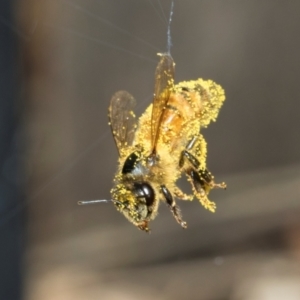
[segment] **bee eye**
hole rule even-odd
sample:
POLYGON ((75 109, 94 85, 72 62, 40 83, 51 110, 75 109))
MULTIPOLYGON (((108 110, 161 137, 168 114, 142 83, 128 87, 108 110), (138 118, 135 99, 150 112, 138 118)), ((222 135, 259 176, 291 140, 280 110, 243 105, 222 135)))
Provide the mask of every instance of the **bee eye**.
POLYGON ((153 204, 155 197, 154 191, 152 187, 147 183, 146 182, 142 182, 142 183, 134 183, 135 193, 138 198, 144 198, 146 202, 147 206, 151 206, 153 204))

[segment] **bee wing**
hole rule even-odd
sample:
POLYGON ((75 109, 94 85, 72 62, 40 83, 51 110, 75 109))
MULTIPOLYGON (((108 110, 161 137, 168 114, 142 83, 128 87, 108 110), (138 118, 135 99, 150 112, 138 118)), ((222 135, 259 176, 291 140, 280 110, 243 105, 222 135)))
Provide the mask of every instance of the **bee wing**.
POLYGON ((163 114, 171 93, 173 89, 174 85, 175 64, 172 58, 169 54, 165 53, 161 54, 161 58, 157 66, 155 74, 155 83, 153 105, 152 109, 151 126, 152 148, 152 153, 156 153, 156 146, 159 134, 159 130, 162 119, 163 114))
POLYGON ((133 111, 136 104, 134 97, 129 93, 125 91, 118 91, 112 96, 109 108, 109 121, 114 139, 118 150, 120 155, 122 149, 132 145, 134 137, 136 126, 136 122, 135 115, 133 111))

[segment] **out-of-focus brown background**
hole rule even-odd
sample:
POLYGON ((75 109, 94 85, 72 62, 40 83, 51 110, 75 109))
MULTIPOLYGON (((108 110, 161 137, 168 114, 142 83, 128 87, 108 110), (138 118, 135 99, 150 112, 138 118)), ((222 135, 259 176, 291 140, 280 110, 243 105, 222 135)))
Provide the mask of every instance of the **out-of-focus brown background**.
POLYGON ((61 0, 49 1, 27 0, 17 2, 15 8, 17 35, 19 40, 24 89, 23 98, 24 107, 22 120, 26 137, 27 203, 27 247, 24 256, 24 296, 26 300, 50 299, 158 299, 255 300, 300 299, 300 144, 299 133, 300 91, 299 87, 300 69, 300 1, 176 1, 171 29, 173 45, 171 51, 176 64, 176 81, 201 78, 212 79, 224 87, 227 98, 216 123, 202 131, 208 143, 208 164, 218 181, 227 181, 228 191, 212 191, 210 198, 217 202, 218 208, 214 215, 206 211, 195 201, 191 203, 179 203, 189 228, 184 231, 177 225, 167 208, 161 205, 159 217, 151 224, 152 234, 148 235, 139 231, 133 226, 109 204, 82 207, 76 206, 79 200, 109 198, 117 160, 117 152, 107 122, 107 110, 111 95, 117 90, 124 89, 133 94, 139 103, 137 110, 138 115, 150 104, 154 83, 154 72, 158 59, 156 53, 166 51, 166 18, 169 12, 171 1, 137 0, 118 1, 114 0, 61 0))

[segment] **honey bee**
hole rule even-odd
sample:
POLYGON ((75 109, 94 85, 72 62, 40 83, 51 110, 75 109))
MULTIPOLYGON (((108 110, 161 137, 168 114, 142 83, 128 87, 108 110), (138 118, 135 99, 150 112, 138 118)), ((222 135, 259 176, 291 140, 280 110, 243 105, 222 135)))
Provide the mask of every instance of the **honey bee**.
POLYGON ((109 108, 109 122, 119 154, 119 166, 114 179, 115 185, 111 191, 112 201, 117 209, 131 222, 141 230, 149 232, 148 223, 157 216, 160 201, 166 202, 175 219, 184 229, 188 224, 184 221, 175 199, 190 200, 197 198, 204 207, 212 212, 216 209, 216 204, 208 199, 208 194, 212 188, 227 188, 225 183, 215 183, 213 175, 209 172, 206 166, 206 158, 207 152, 206 143, 200 131, 200 127, 205 127, 212 121, 216 120, 219 110, 225 99, 224 90, 217 84, 210 80, 184 81, 174 85, 175 64, 169 53, 160 54, 160 60, 156 68, 154 95, 153 102, 146 110, 137 122, 133 111, 136 103, 132 95, 125 91, 120 91, 114 94, 111 100, 109 108), (176 183, 184 172, 191 185, 193 194, 188 195, 180 190, 176 183))

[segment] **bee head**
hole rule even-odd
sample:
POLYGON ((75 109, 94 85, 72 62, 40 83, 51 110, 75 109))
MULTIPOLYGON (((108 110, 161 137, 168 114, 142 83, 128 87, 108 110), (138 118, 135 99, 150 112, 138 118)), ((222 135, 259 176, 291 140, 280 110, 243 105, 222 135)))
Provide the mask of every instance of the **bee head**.
POLYGON ((123 184, 118 184, 112 191, 112 196, 114 203, 118 210, 124 214, 127 219, 141 229, 148 232, 149 230, 148 226, 148 222, 151 218, 152 213, 155 202, 155 193, 153 189, 149 183, 145 182, 135 182, 127 185, 123 184))

